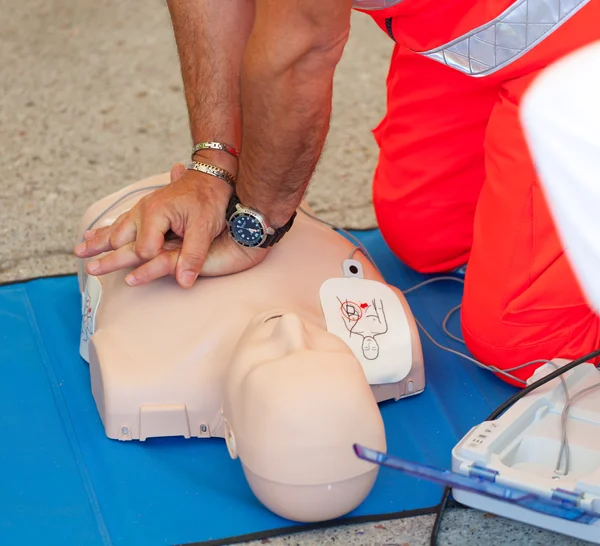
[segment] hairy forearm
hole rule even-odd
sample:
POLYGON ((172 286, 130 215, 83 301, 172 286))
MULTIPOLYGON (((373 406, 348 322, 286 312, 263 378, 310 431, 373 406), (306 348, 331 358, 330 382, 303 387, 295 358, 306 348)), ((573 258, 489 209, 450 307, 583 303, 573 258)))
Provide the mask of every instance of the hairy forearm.
POLYGON ((275 20, 267 29, 258 22, 248 42, 243 64, 241 80, 243 120, 243 135, 237 191, 242 203, 261 211, 273 226, 283 225, 300 203, 323 149, 329 126, 331 112, 333 77, 347 38, 349 15, 348 9, 348 26, 338 23, 338 30, 331 32, 328 42, 320 42, 312 36, 319 36, 319 29, 308 29, 310 20, 302 29, 289 28, 284 32, 275 20))
MULTIPOLYGON (((192 139, 194 143, 212 141, 225 143, 239 150, 241 146, 240 72, 245 48, 252 27, 254 15, 254 0, 167 0, 179 55, 192 139)), ((197 159, 205 160, 232 171, 237 171, 237 160, 223 152, 206 151, 199 154, 197 159)))

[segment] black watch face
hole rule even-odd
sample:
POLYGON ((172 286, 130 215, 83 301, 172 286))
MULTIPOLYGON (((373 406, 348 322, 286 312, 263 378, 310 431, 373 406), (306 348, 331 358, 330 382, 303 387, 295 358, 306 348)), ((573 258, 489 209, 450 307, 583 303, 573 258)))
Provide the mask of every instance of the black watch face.
POLYGON ((234 216, 230 223, 230 230, 231 234, 236 241, 244 246, 253 247, 259 246, 264 241, 264 230, 262 224, 253 216, 245 213, 241 213, 234 216))

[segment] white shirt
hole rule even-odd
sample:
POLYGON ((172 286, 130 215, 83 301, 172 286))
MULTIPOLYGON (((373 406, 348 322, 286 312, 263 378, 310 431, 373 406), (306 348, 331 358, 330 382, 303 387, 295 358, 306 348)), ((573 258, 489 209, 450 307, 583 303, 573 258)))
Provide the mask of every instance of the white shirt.
POLYGON ((545 69, 528 90, 521 105, 521 118, 526 138, 559 233, 566 248, 566 252, 590 305, 596 312, 600 314, 600 41, 573 53, 545 69))

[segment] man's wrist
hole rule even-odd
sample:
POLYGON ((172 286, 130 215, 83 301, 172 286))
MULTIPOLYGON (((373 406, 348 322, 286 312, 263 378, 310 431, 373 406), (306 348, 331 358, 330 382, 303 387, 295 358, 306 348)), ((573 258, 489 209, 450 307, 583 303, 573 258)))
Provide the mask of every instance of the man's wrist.
POLYGON ((259 213, 263 216, 270 227, 277 229, 287 224, 299 204, 290 204, 289 200, 281 202, 265 202, 245 192, 243 188, 237 188, 236 193, 240 202, 244 206, 253 210, 259 213))
POLYGON ((238 159, 226 152, 225 151, 205 149, 206 150, 199 150, 192 155, 192 160, 197 162, 204 163, 223 169, 230 173, 236 178, 238 171, 238 159))
POLYGON ((209 187, 214 199, 227 206, 233 193, 233 189, 231 185, 220 177, 215 175, 193 169, 187 169, 187 176, 189 176, 189 180, 195 180, 198 184, 209 187))

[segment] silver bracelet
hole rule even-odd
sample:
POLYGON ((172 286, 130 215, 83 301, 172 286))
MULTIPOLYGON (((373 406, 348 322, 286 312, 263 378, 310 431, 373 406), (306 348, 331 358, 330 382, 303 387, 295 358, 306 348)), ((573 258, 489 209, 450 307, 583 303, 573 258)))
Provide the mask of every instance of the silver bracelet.
POLYGON ((237 158, 239 157, 239 152, 234 148, 226 144, 218 142, 202 142, 193 146, 192 151, 192 157, 197 151, 208 149, 224 151, 237 158))
POLYGON ((233 175, 224 169, 208 164, 194 161, 188 165, 187 169, 196 171, 211 175, 225 181, 233 188, 235 188, 235 183, 236 181, 234 175, 233 175))

